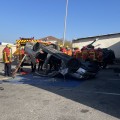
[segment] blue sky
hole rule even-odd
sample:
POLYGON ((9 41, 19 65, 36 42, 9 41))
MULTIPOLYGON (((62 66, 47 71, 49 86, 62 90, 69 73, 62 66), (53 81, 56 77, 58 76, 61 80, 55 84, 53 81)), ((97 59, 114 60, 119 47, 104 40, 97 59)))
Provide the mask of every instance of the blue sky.
MULTIPOLYGON (((35 37, 35 39, 37 39, 48 36, 53 36, 59 38, 63 38, 64 24, 65 10, 66 4, 66 0, 0 0, 0 41, 7 42, 12 41, 10 42, 15 42, 16 39, 19 39, 19 37, 35 37)), ((116 33, 120 32, 120 0, 69 0, 68 9, 67 25, 66 34, 66 39, 71 40, 75 38, 79 38, 84 37, 99 35, 103 34, 116 33)))

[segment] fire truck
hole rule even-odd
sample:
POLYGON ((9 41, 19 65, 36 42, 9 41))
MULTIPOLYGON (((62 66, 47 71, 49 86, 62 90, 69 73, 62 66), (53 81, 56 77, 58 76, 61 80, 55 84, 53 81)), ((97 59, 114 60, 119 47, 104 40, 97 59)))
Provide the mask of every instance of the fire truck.
MULTIPOLYGON (((39 39, 34 39, 34 37, 28 38, 24 38, 20 37, 20 39, 16 40, 16 51, 13 53, 14 59, 15 62, 20 63, 20 62, 23 57, 25 53, 26 55, 25 51, 24 53, 21 53, 21 50, 25 48, 23 47, 25 47, 26 43, 30 42, 33 43, 37 43, 37 42, 41 43, 45 45, 51 45, 51 42, 43 41, 39 39)), ((23 65, 30 65, 31 64, 31 60, 30 60, 29 56, 27 56, 23 63, 23 65)))

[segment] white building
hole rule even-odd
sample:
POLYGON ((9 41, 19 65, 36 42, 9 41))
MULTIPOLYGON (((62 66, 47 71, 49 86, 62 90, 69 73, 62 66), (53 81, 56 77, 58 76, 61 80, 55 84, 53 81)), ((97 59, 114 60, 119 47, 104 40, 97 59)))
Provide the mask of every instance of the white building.
POLYGON ((13 43, 12 43, 0 42, 0 45, 5 45, 10 44, 8 45, 13 45, 13 43))
POLYGON ((78 47, 81 49, 82 47, 87 45, 91 43, 96 39, 99 39, 95 41, 97 42, 93 43, 93 44, 95 47, 96 48, 100 47, 101 48, 107 48, 113 50, 115 53, 116 58, 120 58, 120 33, 114 33, 116 34, 111 34, 103 35, 95 36, 83 38, 79 38, 75 40, 72 41, 73 44, 72 45, 73 48, 78 47))

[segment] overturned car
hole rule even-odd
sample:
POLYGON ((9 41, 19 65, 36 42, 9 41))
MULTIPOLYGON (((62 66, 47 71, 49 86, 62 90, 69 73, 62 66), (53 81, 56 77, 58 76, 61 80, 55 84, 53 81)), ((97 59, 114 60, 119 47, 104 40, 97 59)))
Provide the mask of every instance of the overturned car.
POLYGON ((94 62, 86 61, 88 62, 82 62, 70 56, 65 54, 58 50, 57 46, 53 44, 54 45, 49 45, 47 46, 40 43, 34 43, 36 44, 31 43, 27 43, 25 47, 25 52, 30 56, 31 60, 34 65, 36 64, 36 59, 40 59, 38 60, 43 61, 41 66, 41 70, 36 73, 40 75, 40 76, 53 77, 60 74, 64 76, 71 76, 78 79, 86 79, 90 78, 95 77, 99 69, 98 64, 94 62))

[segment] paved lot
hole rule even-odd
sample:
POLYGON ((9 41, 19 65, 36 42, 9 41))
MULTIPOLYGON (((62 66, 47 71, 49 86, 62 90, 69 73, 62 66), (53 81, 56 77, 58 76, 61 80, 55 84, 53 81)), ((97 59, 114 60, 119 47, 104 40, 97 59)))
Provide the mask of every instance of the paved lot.
POLYGON ((101 70, 98 75, 96 79, 86 80, 81 80, 81 81, 70 79, 70 78, 65 80, 61 78, 43 78, 36 75, 28 74, 29 75, 18 76, 14 79, 10 78, 4 78, 2 75, 2 69, 3 65, 1 64, 0 63, 0 68, 1 74, 0 79, 0 87, 4 87, 4 90, 0 90, 0 120, 119 120, 120 118, 120 77, 115 74, 112 69, 101 70))

